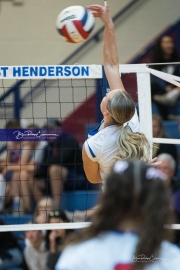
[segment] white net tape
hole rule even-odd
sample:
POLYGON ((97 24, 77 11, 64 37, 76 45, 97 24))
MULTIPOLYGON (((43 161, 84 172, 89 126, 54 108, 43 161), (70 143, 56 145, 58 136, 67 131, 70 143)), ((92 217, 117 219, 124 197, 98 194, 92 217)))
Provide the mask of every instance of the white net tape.
MULTIPOLYGON (((63 229, 80 229, 85 228, 91 225, 91 222, 77 222, 73 223, 64 223, 38 224, 32 224, 6 225, 1 225, 0 230, 1 231, 3 232, 8 231, 23 231, 40 230, 44 230, 63 229)), ((169 229, 180 230, 180 224, 173 224, 169 225, 165 225, 165 228, 169 229)))
POLYGON ((42 224, 28 224, 10 225, 1 225, 0 227, 0 231, 23 231, 40 230, 45 230, 62 229, 79 229, 87 227, 92 223, 89 222, 75 222, 71 223, 60 223, 42 224))

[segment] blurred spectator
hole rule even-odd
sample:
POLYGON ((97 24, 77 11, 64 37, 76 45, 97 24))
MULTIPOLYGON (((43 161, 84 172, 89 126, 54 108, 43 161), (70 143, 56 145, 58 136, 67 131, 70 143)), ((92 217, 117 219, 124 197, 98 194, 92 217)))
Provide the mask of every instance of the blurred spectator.
MULTIPOLYGON (((177 204, 174 200, 174 195, 175 197, 178 192, 179 196, 179 201, 180 199, 180 179, 178 179, 175 175, 176 163, 174 159, 171 155, 164 153, 161 154, 157 156, 158 161, 162 161, 162 163, 158 165, 158 169, 162 171, 167 177, 167 182, 170 187, 171 187, 172 195, 172 201, 173 205, 176 215, 176 223, 180 224, 180 210, 177 206, 176 204, 177 204)), ((175 243, 180 245, 180 231, 176 230, 175 241, 175 243)))
MULTIPOLYGON (((63 246, 63 244, 65 240, 67 235, 73 231, 71 230, 67 229, 58 229, 60 230, 55 230, 47 231, 46 240, 47 249, 49 250, 49 254, 47 260, 46 270, 54 270, 56 263, 61 253, 63 246)), ((55 211, 50 212, 49 217, 49 223, 65 223, 69 222, 69 220, 66 215, 63 211, 59 211, 55 210, 55 211)))
MULTIPOLYGON (((19 142, 13 142, 11 147, 8 152, 8 156, 13 156, 15 161, 13 162, 7 162, 7 165, 4 170, 5 175, 7 180, 8 174, 13 175, 10 180, 11 180, 11 196, 17 199, 17 195, 21 197, 23 205, 23 211, 26 213, 31 213, 32 209, 31 201, 32 195, 36 201, 41 196, 43 196, 43 188, 40 181, 36 181, 34 178, 34 174, 37 166, 42 161, 43 153, 46 142, 42 141, 38 142, 39 141, 30 141, 28 142, 23 142, 22 144, 19 142), (17 143, 19 147, 18 150, 18 154, 11 155, 14 153, 14 149, 17 143)), ((30 125, 26 127, 29 129, 34 129, 39 128, 35 125, 30 125)), ((7 157, 8 161, 10 159, 7 157)), ((17 152, 17 148, 16 151, 17 152)))
MULTIPOLYGON (((16 165, 20 163, 21 156, 22 152, 22 146, 21 142, 17 141, 18 142, 7 142, 7 151, 6 158, 4 161, 4 165, 1 161, 2 167, 1 165, 2 170, 2 174, 6 181, 6 192, 5 205, 5 209, 7 210, 12 208, 12 204, 15 194, 16 196, 15 192, 17 189, 17 183, 19 180, 19 170, 15 170, 18 168, 13 166, 16 165)), ((12 119, 7 122, 7 123, 5 127, 7 129, 16 129, 21 128, 20 121, 17 119, 12 119)))
MULTIPOLYGON (((41 164, 45 147, 47 143, 44 141, 28 141, 30 142, 26 142, 24 147, 23 148, 22 152, 21 165, 19 178, 20 180, 20 187, 19 185, 20 194, 22 199, 24 211, 26 213, 31 213, 32 211, 32 197, 34 198, 36 202, 37 202, 39 198, 43 196, 44 190, 44 182, 43 182, 39 180, 35 179, 34 175, 37 167, 41 164)), ((37 125, 32 124, 27 126, 27 129, 38 129, 37 125)))
POLYGON ((176 162, 175 161, 173 157, 169 154, 165 153, 161 153, 161 154, 157 156, 158 161, 162 161, 162 163, 158 165, 158 169, 162 171, 162 172, 166 174, 168 183, 171 187, 172 193, 176 192, 180 187, 180 181, 175 175, 176 162))
MULTIPOLYGON (((47 223, 48 221, 49 213, 55 210, 55 205, 53 199, 50 197, 42 197, 37 203, 34 213, 34 219, 36 223, 47 223)), ((85 222, 86 220, 86 219, 90 218, 93 213, 94 213, 93 209, 87 209, 89 210, 82 211, 76 210, 72 212, 67 210, 64 210, 65 215, 66 215, 68 220, 72 222, 85 222)))
POLYGON ((37 203, 36 208, 34 214, 34 218, 37 223, 47 223, 48 221, 49 213, 55 209, 54 203, 52 198, 48 197, 44 197, 40 199, 37 203))
MULTIPOLYGON (((161 154, 162 153, 167 153, 171 155, 174 159, 176 163, 176 167, 177 165, 177 160, 178 158, 177 149, 176 145, 172 144, 157 144, 157 142, 153 148, 153 158, 161 154)), ((159 115, 155 115, 155 113, 152 117, 153 133, 153 137, 156 138, 168 138, 168 136, 165 132, 164 128, 163 127, 163 121, 161 116, 159 115)))
POLYGON ((39 230, 33 230, 31 231, 26 231, 25 234, 25 242, 26 246, 24 250, 24 254, 25 262, 27 266, 28 270, 41 270, 45 269, 45 266, 48 254, 48 251, 46 250, 44 236, 43 232, 39 230))
POLYGON ((60 205, 60 198, 63 191, 64 185, 70 190, 79 189, 83 188, 87 190, 88 182, 85 177, 82 162, 82 157, 81 148, 79 144, 76 140, 72 135, 62 130, 60 121, 57 119, 48 119, 46 128, 55 130, 57 129, 59 135, 57 139, 49 142, 45 149, 42 163, 40 167, 34 176, 46 179, 50 178, 51 193, 55 203, 56 208, 59 209, 60 205))
MULTIPOLYGON (((176 104, 177 100, 179 99, 180 93, 180 89, 173 85, 157 77, 152 75, 151 78, 152 78, 151 83, 152 99, 156 104, 163 119, 166 120, 168 119, 169 111, 168 107, 176 104)), ((171 36, 162 36, 157 42, 155 45, 151 61, 153 63, 163 63, 178 62, 179 60, 179 56, 175 48, 174 42, 171 36)), ((178 76, 180 75, 180 71, 178 66, 174 64, 167 64, 165 65, 154 65, 153 68, 157 70, 178 76)))
MULTIPOLYGON (((21 265, 23 261, 23 255, 20 247, 16 238, 13 234, 12 232, 0 232, 0 270, 4 269, 5 270, 9 267, 16 267, 21 266, 21 265)), ((0 218, 0 225, 4 225, 4 223, 0 218)))

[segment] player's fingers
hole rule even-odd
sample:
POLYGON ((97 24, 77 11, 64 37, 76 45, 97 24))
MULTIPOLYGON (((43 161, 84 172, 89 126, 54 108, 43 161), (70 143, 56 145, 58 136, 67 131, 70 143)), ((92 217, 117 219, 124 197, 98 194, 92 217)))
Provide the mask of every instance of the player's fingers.
POLYGON ((95 11, 91 11, 91 13, 92 13, 94 17, 99 17, 101 15, 99 13, 95 11))
POLYGON ((149 163, 151 166, 156 167, 161 164, 162 164, 162 161, 157 161, 157 157, 156 157, 152 159, 149 163))
POLYGON ((106 8, 102 6, 96 5, 93 5, 85 7, 90 10, 91 10, 92 13, 94 17, 98 17, 101 18, 103 13, 104 13, 107 7, 106 8))
POLYGON ((86 8, 94 10, 99 10, 105 8, 103 6, 99 5, 88 5, 90 6, 86 6, 86 8))
POLYGON ((95 11, 100 13, 104 11, 103 10, 106 8, 102 6, 87 6, 86 8, 92 11, 95 11))
POLYGON ((152 165, 150 166, 156 167, 161 164, 162 164, 162 161, 158 161, 150 164, 152 165))
POLYGON ((151 163, 155 162, 157 159, 157 157, 153 158, 150 162, 151 163))

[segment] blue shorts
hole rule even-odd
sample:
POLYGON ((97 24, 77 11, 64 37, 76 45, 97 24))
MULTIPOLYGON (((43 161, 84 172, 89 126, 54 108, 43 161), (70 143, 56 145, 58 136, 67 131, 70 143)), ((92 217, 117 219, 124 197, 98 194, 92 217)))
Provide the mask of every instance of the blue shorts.
POLYGON ((5 180, 8 182, 10 182, 12 179, 13 175, 13 171, 8 171, 5 176, 5 180))
POLYGON ((68 191, 77 190, 86 190, 88 189, 88 185, 89 183, 85 176, 86 175, 82 175, 78 174, 75 172, 71 170, 68 170, 68 173, 67 178, 64 184, 64 190, 68 191))

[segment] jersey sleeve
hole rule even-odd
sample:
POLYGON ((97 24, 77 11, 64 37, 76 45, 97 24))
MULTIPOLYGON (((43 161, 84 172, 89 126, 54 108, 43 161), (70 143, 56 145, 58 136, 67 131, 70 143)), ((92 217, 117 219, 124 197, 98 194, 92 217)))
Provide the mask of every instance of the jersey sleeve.
POLYGON ((162 266, 158 269, 163 269, 168 270, 170 269, 177 270, 179 269, 180 261, 180 252, 179 248, 175 245, 167 241, 163 241, 161 244, 161 248, 159 256, 161 258, 158 261, 158 263, 162 266))
POLYGON ((58 260, 55 267, 55 270, 84 270, 86 269, 86 265, 84 265, 83 260, 83 254, 81 254, 73 247, 68 247, 63 251, 58 260))
POLYGON ((97 162, 98 162, 100 156, 102 152, 103 135, 104 134, 97 133, 97 134, 93 136, 85 141, 85 149, 88 156, 92 161, 97 162))

